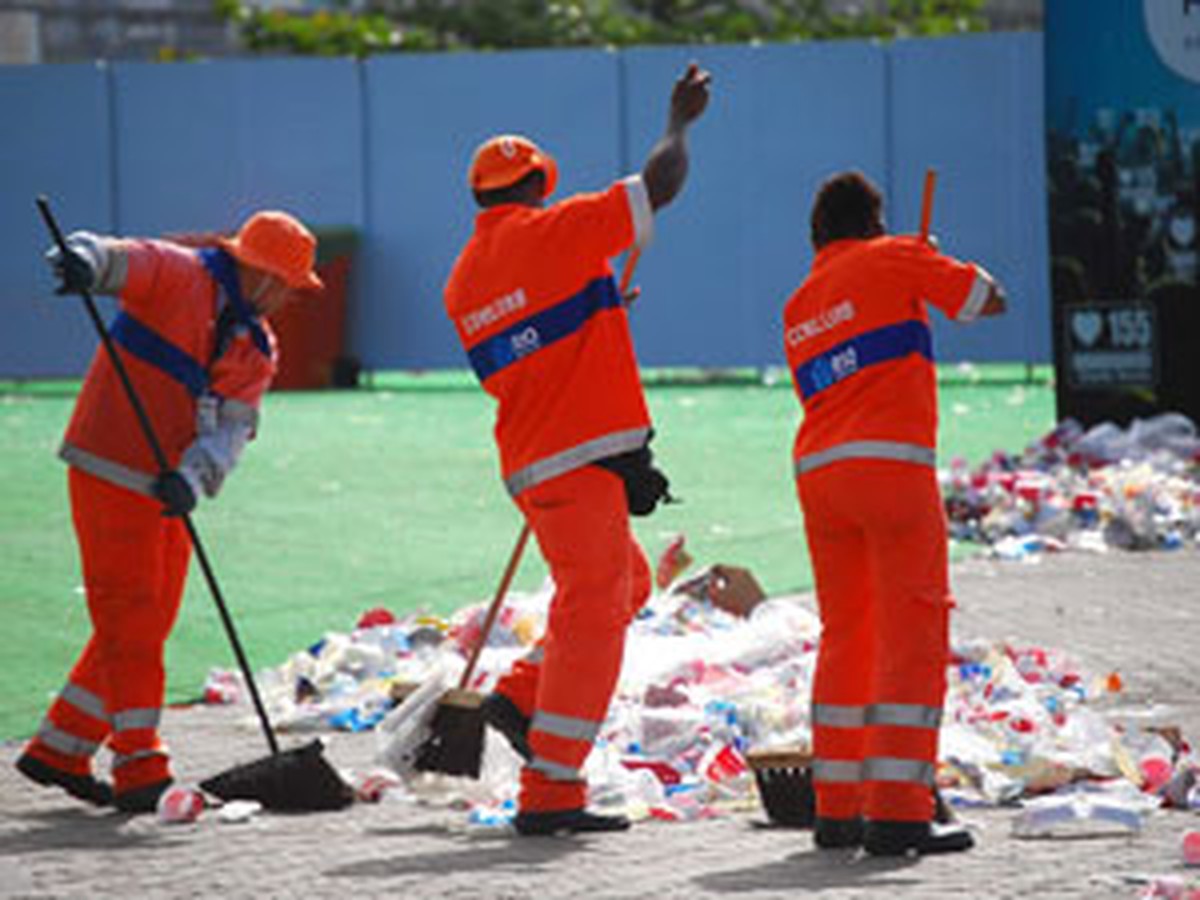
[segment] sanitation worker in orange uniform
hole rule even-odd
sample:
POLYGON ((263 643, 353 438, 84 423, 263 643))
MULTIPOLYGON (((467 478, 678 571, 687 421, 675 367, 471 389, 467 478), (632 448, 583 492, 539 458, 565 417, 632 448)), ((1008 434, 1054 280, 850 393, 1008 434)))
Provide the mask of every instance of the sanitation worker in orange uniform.
POLYGON ((936 379, 927 304, 960 323, 1004 312, 1004 292, 984 269, 940 253, 923 238, 885 234, 880 192, 860 173, 836 174, 821 187, 811 213, 811 235, 816 254, 811 273, 786 304, 784 316, 785 353, 805 415, 794 444, 794 468, 814 572, 822 633, 814 682, 812 716, 816 810, 815 842, 821 848, 860 846, 875 856, 967 850, 973 842, 965 830, 933 825, 933 785, 948 658, 950 596, 945 520, 935 472, 937 421, 936 379))
POLYGON ((474 232, 453 268, 445 290, 445 305, 484 389, 498 401, 495 433, 505 485, 531 527, 555 583, 545 638, 526 659, 518 662, 483 703, 484 720, 502 732, 524 758, 515 828, 523 835, 628 829, 627 819, 588 812, 583 766, 604 720, 619 675, 626 627, 651 592, 650 567, 630 528, 629 514, 648 514, 667 493, 666 479, 653 465, 648 445, 652 434, 623 302, 609 260, 650 240, 655 212, 673 200, 685 181, 688 161, 686 133, 707 106, 710 77, 692 64, 674 86, 666 133, 651 153, 641 173, 616 182, 602 192, 575 195, 547 207, 557 179, 556 161, 529 139, 512 134, 491 138, 478 148, 469 169, 469 185, 480 208, 474 232))
POLYGON ((172 469, 161 473, 108 356, 101 347, 91 363, 59 453, 68 468, 69 493, 93 633, 62 690, 16 764, 19 771, 39 784, 60 787, 79 799, 133 813, 151 812, 172 780, 168 753, 158 734, 164 690, 163 648, 177 616, 192 548, 181 517, 194 509, 198 495, 215 496, 257 428, 259 403, 276 369, 276 343, 265 317, 304 292, 323 288, 313 269, 316 241, 303 225, 285 212, 263 211, 250 216, 234 238, 199 250, 160 240, 114 238, 78 231, 67 238, 67 254, 47 254, 60 280, 60 294, 85 290, 118 296, 121 307, 109 330, 172 469), (112 785, 95 777, 92 758, 105 743, 111 752, 112 785))

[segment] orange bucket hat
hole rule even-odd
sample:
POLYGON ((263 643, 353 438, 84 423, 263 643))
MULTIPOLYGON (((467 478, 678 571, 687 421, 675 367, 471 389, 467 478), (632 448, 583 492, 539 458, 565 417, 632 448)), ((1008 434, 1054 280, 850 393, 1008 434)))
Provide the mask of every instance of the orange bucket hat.
POLYGON ((234 238, 221 240, 221 246, 242 263, 267 272, 283 281, 292 289, 318 291, 324 290, 324 284, 314 271, 316 252, 316 239, 304 225, 288 213, 279 211, 261 211, 252 215, 242 226, 234 238))
POLYGON ((507 134, 492 137, 479 146, 475 151, 469 170, 469 185, 473 191, 489 191, 511 186, 534 170, 541 170, 545 176, 544 198, 553 193, 557 183, 557 165, 554 159, 531 140, 521 135, 507 134))

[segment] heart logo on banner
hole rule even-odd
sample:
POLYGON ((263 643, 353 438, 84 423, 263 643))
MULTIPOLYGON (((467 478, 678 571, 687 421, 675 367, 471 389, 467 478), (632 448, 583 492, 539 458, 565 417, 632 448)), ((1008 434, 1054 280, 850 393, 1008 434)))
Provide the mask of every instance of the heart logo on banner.
POLYGON ((1103 320, 1100 313, 1093 311, 1079 312, 1073 314, 1071 323, 1072 331, 1078 340, 1087 347, 1093 346, 1103 331, 1103 320))

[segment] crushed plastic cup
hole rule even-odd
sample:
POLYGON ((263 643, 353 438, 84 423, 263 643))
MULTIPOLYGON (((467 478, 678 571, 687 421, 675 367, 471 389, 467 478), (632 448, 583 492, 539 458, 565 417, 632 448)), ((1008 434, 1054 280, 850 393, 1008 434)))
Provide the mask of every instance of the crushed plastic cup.
POLYGON ((1189 867, 1200 866, 1200 830, 1190 829, 1183 834, 1181 842, 1181 850, 1183 863, 1189 867))
POLYGON ((260 812, 263 807, 259 801, 243 799, 226 802, 219 808, 217 814, 219 821, 228 824, 238 824, 247 822, 260 812))
POLYGON ((1072 837, 1118 833, 1135 834, 1143 830, 1144 812, 1132 804, 1117 798, 1093 798, 1086 795, 1069 795, 1052 797, 1030 803, 1013 822, 1013 833, 1016 837, 1035 838, 1072 837))
POLYGON ((194 822, 199 818, 205 807, 205 801, 203 795, 193 787, 182 785, 172 785, 159 798, 157 806, 157 820, 163 824, 182 824, 194 822))

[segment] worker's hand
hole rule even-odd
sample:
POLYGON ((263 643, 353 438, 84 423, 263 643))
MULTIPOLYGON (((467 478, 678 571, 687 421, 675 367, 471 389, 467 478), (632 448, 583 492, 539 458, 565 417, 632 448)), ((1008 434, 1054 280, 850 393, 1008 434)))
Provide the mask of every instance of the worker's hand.
POLYGON ((56 292, 60 295, 90 291, 96 286, 98 273, 107 267, 107 250, 103 239, 89 232, 73 232, 65 241, 67 249, 64 254, 57 244, 46 250, 45 257, 59 283, 56 292))
POLYGON ((191 512, 196 507, 196 494, 185 477, 176 471, 168 471, 160 475, 155 481, 152 489, 155 497, 164 505, 163 515, 170 517, 181 517, 191 512))
POLYGON ((982 317, 990 317, 1004 314, 1007 310, 1007 297, 1003 288, 999 283, 994 283, 991 287, 988 295, 978 314, 982 317))
POLYGON ((678 127, 686 126, 700 117, 708 104, 710 92, 711 74, 699 68, 698 63, 692 62, 674 86, 671 99, 671 124, 678 127))
POLYGON ((711 567, 707 588, 707 598, 717 607, 738 616, 746 617, 758 603, 765 599, 766 594, 749 570, 741 567, 718 564, 711 567))

